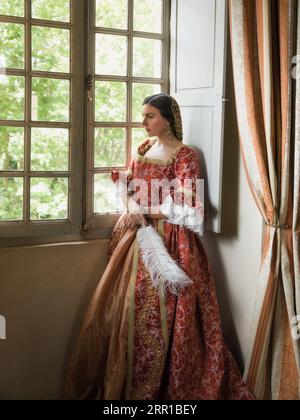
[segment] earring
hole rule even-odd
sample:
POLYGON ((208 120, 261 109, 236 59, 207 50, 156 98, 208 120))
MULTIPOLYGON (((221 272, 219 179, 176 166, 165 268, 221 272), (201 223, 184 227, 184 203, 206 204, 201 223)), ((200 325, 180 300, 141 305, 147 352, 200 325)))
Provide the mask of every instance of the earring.
POLYGON ((172 133, 170 128, 170 124, 168 124, 167 127, 167 136, 168 140, 171 140, 171 135, 172 133))

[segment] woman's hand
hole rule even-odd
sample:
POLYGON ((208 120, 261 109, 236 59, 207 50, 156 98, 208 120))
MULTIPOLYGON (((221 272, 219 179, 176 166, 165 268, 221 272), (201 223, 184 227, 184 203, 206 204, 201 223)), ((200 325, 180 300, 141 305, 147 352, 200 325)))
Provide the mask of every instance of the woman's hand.
POLYGON ((134 214, 132 213, 128 213, 126 217, 125 223, 127 227, 133 230, 139 227, 144 225, 147 226, 147 222, 145 218, 142 213, 138 213, 134 214))

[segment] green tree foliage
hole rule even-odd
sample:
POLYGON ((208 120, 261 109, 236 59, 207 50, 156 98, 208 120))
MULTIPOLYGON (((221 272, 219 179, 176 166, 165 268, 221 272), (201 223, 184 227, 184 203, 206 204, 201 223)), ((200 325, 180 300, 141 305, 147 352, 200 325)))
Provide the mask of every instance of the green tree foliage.
POLYGON ((23 178, 19 177, 9 177, 1 178, 0 176, 0 210, 1 220, 20 221, 23 217, 23 178))
POLYGON ((0 39, 1 61, 1 66, 11 68, 24 69, 24 37, 25 29, 23 24, 7 23, 1 23, 0 30, 0 39))
POLYGON ((128 13, 128 9, 127 5, 129 0, 114 0, 113 5, 111 0, 96 0, 96 26, 100 27, 122 29, 127 29, 127 25, 128 19, 127 20, 128 13))
POLYGON ((24 16, 24 0, 2 0, 0 3, 0 14, 6 15, 17 16, 24 16))
POLYGON ((53 20, 67 22, 70 20, 70 0, 56 0, 52 1, 48 0, 31 0, 32 8, 32 17, 35 18, 40 19, 53 20))

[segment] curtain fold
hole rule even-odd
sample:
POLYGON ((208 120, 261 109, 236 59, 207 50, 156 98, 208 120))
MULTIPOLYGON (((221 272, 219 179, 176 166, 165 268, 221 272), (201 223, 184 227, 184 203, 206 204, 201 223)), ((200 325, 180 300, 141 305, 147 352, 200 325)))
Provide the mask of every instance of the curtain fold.
POLYGON ((300 199, 300 22, 300 0, 229 0, 229 13, 236 105, 242 157, 248 181, 252 194, 265 223, 262 257, 253 321, 251 328, 249 352, 245 372, 245 380, 259 399, 300 399, 300 335, 297 322, 300 318, 300 259, 299 255, 300 199), (297 65, 293 69, 293 61, 297 65))

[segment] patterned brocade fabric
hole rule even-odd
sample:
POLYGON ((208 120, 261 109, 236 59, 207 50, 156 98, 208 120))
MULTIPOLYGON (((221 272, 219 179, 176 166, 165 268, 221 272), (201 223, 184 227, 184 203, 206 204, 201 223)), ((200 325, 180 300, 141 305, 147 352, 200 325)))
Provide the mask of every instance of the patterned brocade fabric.
MULTIPOLYGON (((111 256, 109 264, 101 280, 90 305, 74 354, 68 377, 67 393, 73 398, 127 399, 132 400, 218 400, 222 399, 237 400, 252 400, 254 397, 243 382, 236 364, 223 339, 217 300, 208 260, 198 235, 186 227, 158 220, 149 221, 161 236, 170 255, 181 267, 192 280, 192 284, 181 289, 177 296, 168 292, 164 297, 153 287, 136 242, 124 227, 126 215, 122 215, 114 229, 111 239, 111 256), (103 294, 115 297, 108 300, 103 299, 103 294), (116 305, 117 311, 114 315, 112 304, 116 305)), ((131 180, 137 178, 145 179, 150 187, 147 193, 151 198, 151 179, 200 178, 199 160, 196 151, 183 144, 169 162, 154 162, 140 154, 133 159, 130 166, 131 180)), ((147 148, 147 141, 140 149, 147 148)))

